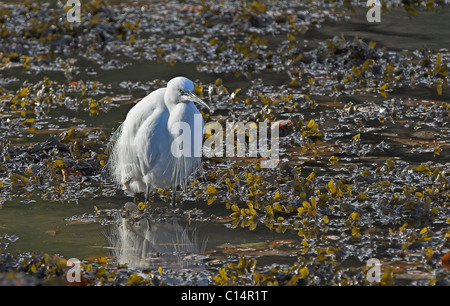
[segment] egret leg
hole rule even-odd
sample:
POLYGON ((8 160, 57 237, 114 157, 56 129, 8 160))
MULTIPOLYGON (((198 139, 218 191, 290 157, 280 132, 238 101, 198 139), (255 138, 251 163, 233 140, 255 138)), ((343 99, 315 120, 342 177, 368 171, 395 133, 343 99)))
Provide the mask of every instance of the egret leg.
POLYGON ((147 190, 145 194, 145 203, 148 203, 148 200, 150 196, 150 185, 149 187, 148 185, 147 190))
POLYGON ((176 199, 176 188, 173 188, 172 198, 171 205, 172 209, 175 209, 176 199))

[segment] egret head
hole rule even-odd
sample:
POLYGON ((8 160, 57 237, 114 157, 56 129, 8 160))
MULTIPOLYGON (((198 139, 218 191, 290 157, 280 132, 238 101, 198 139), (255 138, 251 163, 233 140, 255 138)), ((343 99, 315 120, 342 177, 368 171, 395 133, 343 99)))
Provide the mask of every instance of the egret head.
POLYGON ((170 80, 167 85, 166 100, 167 101, 174 104, 181 103, 187 103, 192 102, 200 104, 206 107, 210 112, 211 109, 204 101, 199 98, 193 93, 194 89, 194 83, 190 80, 184 77, 177 77, 170 80))

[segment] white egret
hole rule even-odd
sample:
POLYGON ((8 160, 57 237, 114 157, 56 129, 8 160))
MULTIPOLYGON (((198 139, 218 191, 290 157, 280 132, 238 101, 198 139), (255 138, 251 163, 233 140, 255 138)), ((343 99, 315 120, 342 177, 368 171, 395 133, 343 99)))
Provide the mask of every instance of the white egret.
POLYGON ((172 187, 172 205, 175 204, 176 189, 180 185, 184 188, 187 182, 201 167, 201 152, 204 122, 200 113, 193 102, 198 103, 210 109, 208 105, 199 98, 193 94, 194 86, 192 81, 184 77, 176 77, 169 81, 166 88, 157 89, 138 102, 128 113, 125 120, 114 134, 111 140, 110 155, 107 167, 111 177, 116 184, 125 190, 134 194, 145 193, 145 201, 147 201, 151 191, 158 188, 172 187))

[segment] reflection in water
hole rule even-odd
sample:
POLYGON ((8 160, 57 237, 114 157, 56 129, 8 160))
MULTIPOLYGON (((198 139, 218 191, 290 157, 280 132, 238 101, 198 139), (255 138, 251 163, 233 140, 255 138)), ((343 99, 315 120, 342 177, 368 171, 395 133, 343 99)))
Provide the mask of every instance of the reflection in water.
POLYGON ((162 266, 176 270, 185 269, 203 269, 203 262, 204 256, 202 256, 206 246, 206 240, 201 243, 198 242, 197 230, 189 225, 181 226, 175 216, 161 216, 161 214, 143 213, 137 209, 135 204, 129 202, 125 204, 125 213, 121 216, 117 216, 118 220, 112 225, 107 237, 112 247, 113 253, 119 264, 125 264, 129 267, 141 267, 157 268, 162 266))

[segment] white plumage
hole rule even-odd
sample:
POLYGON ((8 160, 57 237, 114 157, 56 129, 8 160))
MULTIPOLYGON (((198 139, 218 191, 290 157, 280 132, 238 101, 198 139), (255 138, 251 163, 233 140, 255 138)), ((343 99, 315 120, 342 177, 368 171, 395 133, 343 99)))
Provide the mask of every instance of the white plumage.
POLYGON ((176 188, 180 185, 184 187, 191 175, 201 168, 201 150, 204 124, 200 113, 193 103, 194 102, 204 105, 209 109, 208 105, 193 94, 194 86, 193 82, 183 77, 176 77, 168 82, 167 87, 155 90, 135 105, 128 113, 125 120, 114 134, 111 140, 110 156, 107 167, 110 175, 114 182, 125 190, 134 193, 144 193, 147 201, 151 189, 173 187, 172 205, 174 204, 176 188))

